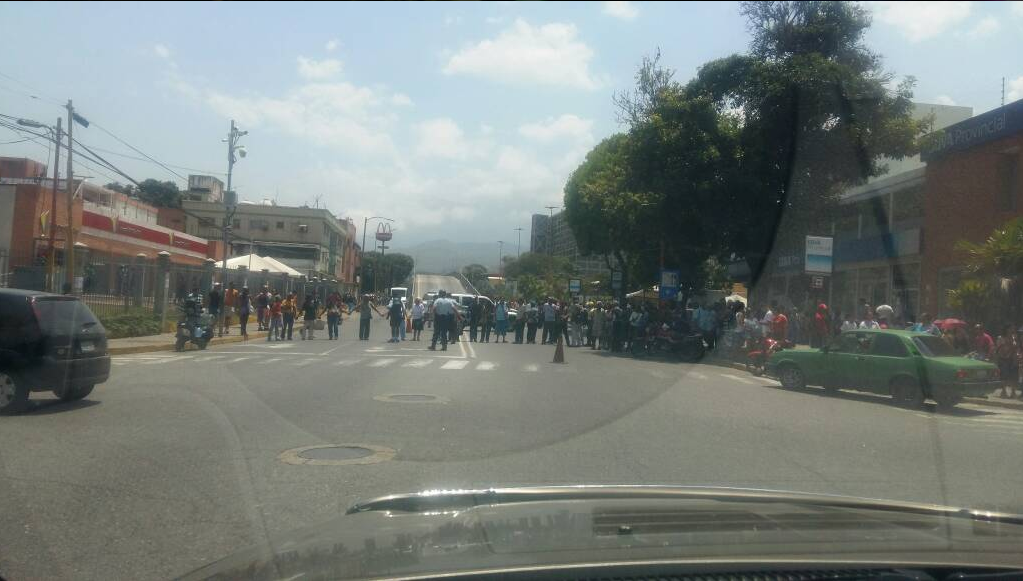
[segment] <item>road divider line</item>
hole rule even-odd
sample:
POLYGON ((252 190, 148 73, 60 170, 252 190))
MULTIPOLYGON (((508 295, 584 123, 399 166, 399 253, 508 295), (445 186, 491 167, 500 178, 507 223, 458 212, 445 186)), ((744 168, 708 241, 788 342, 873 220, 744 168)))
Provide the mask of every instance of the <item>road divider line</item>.
POLYGON ((446 362, 445 364, 441 366, 441 369, 450 370, 460 370, 466 367, 470 362, 466 359, 459 359, 446 362))

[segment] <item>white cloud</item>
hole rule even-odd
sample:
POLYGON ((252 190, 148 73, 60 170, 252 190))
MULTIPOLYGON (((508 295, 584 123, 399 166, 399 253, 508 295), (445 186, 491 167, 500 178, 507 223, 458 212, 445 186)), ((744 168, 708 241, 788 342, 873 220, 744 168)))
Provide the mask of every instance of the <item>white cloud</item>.
POLYGON ((488 24, 500 24, 504 22, 505 18, 502 16, 489 16, 484 20, 488 24))
POLYGON ((165 59, 169 59, 171 56, 171 52, 169 48, 162 44, 158 43, 153 46, 153 50, 155 54, 161 58, 165 59))
POLYGON ((334 147, 362 155, 394 155, 394 145, 389 134, 398 119, 385 107, 386 97, 372 90, 347 83, 311 83, 290 91, 283 97, 246 96, 240 97, 214 91, 206 94, 205 102, 219 114, 237 119, 240 124, 248 128, 264 127, 311 141, 318 145, 334 147))
POLYGON ((946 95, 940 95, 933 99, 934 104, 943 105, 951 106, 956 105, 955 101, 950 97, 946 95))
POLYGON ((1007 100, 1011 102, 1016 100, 1023 99, 1023 76, 1021 76, 1009 81, 1008 84, 1007 100))
POLYGON ((1023 18, 1023 0, 1016 0, 1009 2, 1011 11, 1013 15, 1023 18))
POLYGON ((971 11, 971 1, 925 1, 919 2, 875 1, 866 3, 872 10, 876 21, 896 27, 912 42, 918 42, 936 37, 967 19, 971 11))
POLYGON ((602 83, 596 79, 589 69, 593 51, 579 39, 576 27, 571 24, 556 23, 534 26, 520 19, 493 39, 484 40, 462 49, 451 56, 442 70, 447 75, 463 74, 472 75, 507 84, 535 84, 579 88, 589 90, 597 89, 602 83))
POLYGON ((304 78, 310 80, 326 80, 340 73, 342 69, 342 62, 336 59, 313 60, 302 56, 297 57, 299 75, 304 78))
POLYGON ((412 128, 416 139, 415 154, 422 159, 437 158, 455 161, 476 160, 481 160, 489 154, 492 144, 488 139, 477 139, 468 137, 456 122, 449 118, 436 118, 419 123, 412 128))
POLYGON ((616 18, 627 20, 631 20, 637 17, 639 13, 639 9, 630 2, 626 1, 604 1, 603 13, 616 18))
POLYGON ((541 142, 550 142, 558 139, 567 138, 588 143, 593 141, 592 130, 593 122, 571 114, 564 114, 556 118, 549 118, 544 121, 525 124, 519 127, 519 133, 528 138, 541 142))
POLYGON ((328 52, 332 52, 337 49, 340 45, 340 41, 335 38, 328 40, 325 44, 324 49, 328 52))
POLYGON ((992 16, 987 16, 980 20, 971 28, 967 31, 966 35, 973 39, 980 39, 985 38, 999 31, 1001 26, 999 20, 992 16))
POLYGON ((411 98, 407 95, 403 93, 394 93, 391 97, 390 101, 392 105, 401 106, 409 106, 413 105, 411 98))

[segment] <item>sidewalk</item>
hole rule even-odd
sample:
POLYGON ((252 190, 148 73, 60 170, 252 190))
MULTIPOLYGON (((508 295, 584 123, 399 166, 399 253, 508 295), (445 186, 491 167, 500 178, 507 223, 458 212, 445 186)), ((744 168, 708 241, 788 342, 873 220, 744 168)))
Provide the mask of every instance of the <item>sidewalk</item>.
MULTIPOLYGON (((160 351, 173 351, 175 347, 176 334, 172 332, 156 335, 112 339, 108 340, 108 351, 110 355, 120 355, 160 351)), ((209 345, 219 345, 240 342, 244 339, 240 335, 240 328, 237 324, 229 328, 230 333, 222 337, 214 336, 209 345)), ((259 326, 251 323, 248 327, 248 340, 265 339, 267 335, 267 331, 255 331, 259 326)), ((197 349, 197 347, 189 344, 184 349, 197 349)))
MULTIPOLYGON (((982 405, 1010 409, 1023 410, 1023 400, 1003 398, 997 397, 1001 390, 995 389, 985 398, 979 398, 967 397, 963 398, 963 402, 978 405, 982 405)), ((732 368, 745 371, 746 369, 744 364, 724 357, 720 357, 710 352, 700 363, 732 368)))

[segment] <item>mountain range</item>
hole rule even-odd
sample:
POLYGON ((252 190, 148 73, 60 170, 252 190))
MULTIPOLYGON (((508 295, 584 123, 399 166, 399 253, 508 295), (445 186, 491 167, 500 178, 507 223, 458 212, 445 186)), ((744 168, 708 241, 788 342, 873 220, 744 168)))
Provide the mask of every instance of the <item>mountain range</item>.
MULTIPOLYGON (((454 242, 447 240, 432 240, 409 246, 393 247, 393 251, 408 254, 414 258, 416 272, 425 273, 445 274, 457 270, 468 264, 482 264, 493 272, 498 270, 500 251, 498 243, 482 243, 454 242)), ((504 255, 515 254, 516 250, 515 244, 504 244, 504 255)), ((522 250, 528 251, 528 246, 522 250)))

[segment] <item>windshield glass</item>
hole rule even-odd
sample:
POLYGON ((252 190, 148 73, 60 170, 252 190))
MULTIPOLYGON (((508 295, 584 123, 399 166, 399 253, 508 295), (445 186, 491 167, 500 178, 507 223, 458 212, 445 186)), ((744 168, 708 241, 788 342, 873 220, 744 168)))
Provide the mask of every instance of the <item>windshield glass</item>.
POLYGON ((939 337, 931 336, 918 336, 913 338, 913 341, 923 355, 930 357, 953 357, 959 355, 953 347, 946 341, 939 337))
POLYGON ((719 503, 722 511, 608 497, 464 508, 446 496, 455 489, 617 485, 731 488, 876 499, 1023 515, 1023 2, 754 1, 306 2, 0 2, 0 579, 173 579, 257 545, 269 547, 228 578, 412 577, 442 568, 483 571, 500 556, 525 566, 546 559, 671 561, 680 545, 708 563, 739 562, 767 547, 806 565, 831 550, 917 562, 902 542, 979 563, 989 551, 1023 570, 1023 544, 971 537, 988 531, 916 524, 866 529, 842 511, 803 512, 805 505, 719 503), (425 491, 437 506, 430 508, 345 514, 356 502, 425 491), (327 573, 297 568, 313 540, 327 573), (46 334, 76 333, 71 341, 38 337, 35 312, 46 334))

